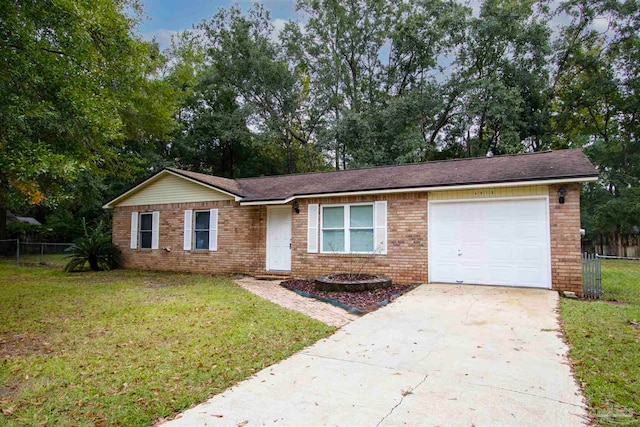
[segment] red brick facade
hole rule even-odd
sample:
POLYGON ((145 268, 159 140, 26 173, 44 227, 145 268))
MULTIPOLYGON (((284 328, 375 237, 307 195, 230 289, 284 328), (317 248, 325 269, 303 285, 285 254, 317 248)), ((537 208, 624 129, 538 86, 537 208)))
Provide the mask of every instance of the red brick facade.
MULTIPOLYGON (((299 199, 300 213, 292 213, 292 246, 291 273, 297 277, 309 277, 341 271, 365 270, 369 272, 387 274, 398 283, 423 283, 427 281, 427 247, 427 210, 428 192, 308 199, 299 199), (307 253, 307 205, 311 203, 325 204, 381 201, 387 201, 387 254, 359 255, 307 253)), ((232 200, 211 202, 183 203, 114 208, 113 220, 113 241, 123 252, 126 268, 170 270, 209 273, 235 273, 258 274, 266 271, 266 242, 267 208, 263 206, 242 206, 232 200), (184 210, 218 208, 218 251, 183 251, 183 232, 184 210), (159 250, 130 249, 130 225, 132 212, 160 211, 159 250)), ((569 290, 581 294, 580 221, 579 184, 564 185, 567 191, 566 203, 558 204, 558 186, 549 186, 552 284, 554 290, 569 290)))
POLYGON ((375 274, 387 274, 396 282, 425 283, 427 278, 427 193, 407 193, 370 196, 345 197, 326 199, 312 199, 300 200, 300 214, 293 214, 292 223, 292 271, 295 275, 310 277, 336 272, 365 271, 375 274), (315 203, 322 204, 370 202, 387 200, 387 254, 363 255, 307 253, 307 205, 315 203))
POLYGON ((582 296, 581 258, 580 213, 580 189, 578 183, 563 185, 549 185, 549 197, 551 253, 552 289, 560 291, 572 291, 582 296), (559 203, 558 191, 560 187, 564 187, 566 191, 565 201, 564 205, 559 203))
POLYGON ((266 209, 262 207, 243 207, 232 201, 181 203, 171 204, 115 207, 113 217, 113 242, 122 250, 125 268, 185 271, 208 273, 254 273, 263 269, 264 261, 265 245, 266 221, 266 209), (218 208, 218 251, 183 251, 184 210, 213 209, 218 208), (159 211, 159 250, 142 249, 130 249, 131 211, 144 212, 159 211))

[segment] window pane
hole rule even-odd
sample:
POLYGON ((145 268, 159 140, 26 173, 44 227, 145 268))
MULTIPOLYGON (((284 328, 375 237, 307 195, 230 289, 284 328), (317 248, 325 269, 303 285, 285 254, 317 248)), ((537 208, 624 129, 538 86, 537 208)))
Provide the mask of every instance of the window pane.
POLYGON ((350 238, 351 252, 374 252, 374 235, 373 230, 350 230, 350 238))
POLYGON ((196 212, 195 215, 195 224, 196 222, 195 229, 198 230, 208 230, 209 228, 209 224, 210 212, 206 211, 208 212, 196 212))
POLYGON ((340 230, 323 230, 323 252, 344 252, 344 231, 340 230))
POLYGON ((141 214, 140 217, 140 230, 146 230, 151 231, 152 229, 152 214, 141 214))
POLYGON ((196 231, 195 234, 195 249, 209 249, 209 231, 196 231))
POLYGON ((152 247, 152 232, 148 231, 142 231, 140 234, 140 248, 144 248, 149 249, 152 247))
POLYGON ((344 207, 323 207, 323 228, 344 228, 344 207))
POLYGON ((351 206, 350 211, 350 227, 373 227, 373 206, 369 205, 370 206, 351 206))

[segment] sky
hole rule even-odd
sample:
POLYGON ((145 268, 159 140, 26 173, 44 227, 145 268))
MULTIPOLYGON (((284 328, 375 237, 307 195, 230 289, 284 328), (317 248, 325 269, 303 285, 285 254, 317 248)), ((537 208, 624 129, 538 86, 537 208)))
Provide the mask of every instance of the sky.
MULTIPOLYGON (((238 1, 230 0, 141 0, 145 7, 146 20, 139 27, 139 31, 145 40, 155 39, 163 49, 170 45, 171 35, 177 32, 189 29, 195 24, 202 20, 211 18, 219 8, 228 8, 237 2, 245 11, 255 2, 251 0, 242 0, 238 1)), ((283 24, 286 19, 295 19, 295 0, 265 0, 261 2, 270 13, 277 29, 279 23, 283 24)))
MULTIPOLYGON (((219 8, 228 8, 234 4, 238 4, 246 11, 256 0, 141 0, 144 5, 146 18, 140 25, 138 29, 144 40, 155 39, 160 45, 161 49, 169 48, 172 35, 178 32, 190 29, 202 20, 211 18, 219 8)), ((270 13, 276 30, 283 29, 286 20, 298 18, 295 11, 295 0, 261 0, 261 2, 270 13)), ((475 14, 479 13, 481 0, 458 0, 459 2, 471 6, 475 14)), ((596 20, 595 27, 599 30, 605 31, 607 27, 607 20, 596 20)), ((561 23, 566 23, 568 19, 556 17, 551 23, 552 27, 556 26, 561 23)), ((552 0, 551 4, 554 6, 558 4, 558 0, 552 0)))

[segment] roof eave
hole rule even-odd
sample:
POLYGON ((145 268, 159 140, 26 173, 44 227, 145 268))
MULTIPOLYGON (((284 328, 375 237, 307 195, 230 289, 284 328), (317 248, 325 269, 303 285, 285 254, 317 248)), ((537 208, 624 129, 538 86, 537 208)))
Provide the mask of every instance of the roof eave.
POLYGON ((598 180, 598 175, 581 175, 583 176, 551 178, 531 179, 520 181, 507 181, 469 184, 458 184, 435 186, 409 187, 403 187, 384 189, 378 189, 324 193, 300 194, 295 194, 283 199, 250 200, 240 201, 240 206, 276 205, 287 204, 295 199, 336 197, 378 194, 406 193, 411 192, 429 192, 451 190, 478 189, 482 188, 505 187, 540 185, 547 185, 580 182, 594 182, 598 180))

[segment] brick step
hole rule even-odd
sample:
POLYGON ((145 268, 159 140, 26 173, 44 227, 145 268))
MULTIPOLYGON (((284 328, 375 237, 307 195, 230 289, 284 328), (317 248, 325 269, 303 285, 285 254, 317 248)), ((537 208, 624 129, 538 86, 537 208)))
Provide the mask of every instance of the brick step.
POLYGON ((258 280, 282 280, 280 281, 288 280, 293 278, 293 276, 285 274, 262 274, 258 275, 255 275, 254 278, 258 280))

